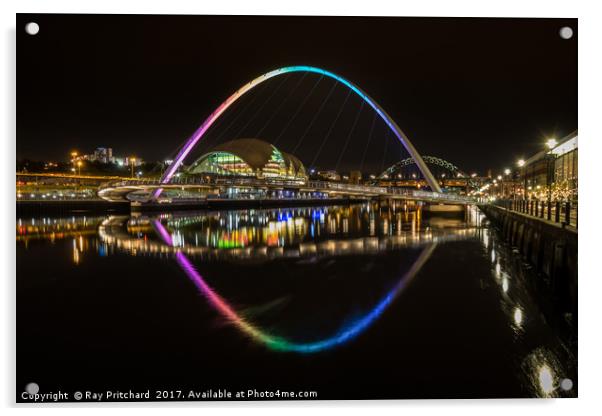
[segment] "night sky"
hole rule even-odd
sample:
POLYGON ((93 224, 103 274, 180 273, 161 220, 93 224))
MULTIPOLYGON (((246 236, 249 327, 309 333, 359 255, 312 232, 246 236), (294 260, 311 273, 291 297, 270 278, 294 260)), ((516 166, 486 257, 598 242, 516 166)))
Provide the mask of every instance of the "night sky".
MULTIPOLYGON (((221 102, 246 82, 274 68, 293 65, 314 65, 337 73, 361 87, 393 117, 421 154, 443 157, 468 172, 498 171, 539 150, 548 136, 562 137, 577 128, 577 19, 346 18, 316 17, 145 16, 93 15, 22 15, 17 15, 17 159, 66 160, 71 149, 90 154, 96 146, 113 147, 115 155, 135 155, 151 161, 167 159, 221 102), (40 24, 40 33, 31 37, 22 29, 29 20, 40 24), (562 26, 572 26, 576 36, 564 41, 558 33, 562 26)), ((206 142, 187 161, 213 145, 239 137, 257 137, 274 143, 285 151, 294 152, 307 165, 344 169, 359 168, 375 172, 407 155, 379 121, 375 122, 371 108, 362 106, 357 96, 349 96, 340 84, 331 91, 334 81, 314 75, 282 75, 262 84, 235 104, 209 132, 206 142)))

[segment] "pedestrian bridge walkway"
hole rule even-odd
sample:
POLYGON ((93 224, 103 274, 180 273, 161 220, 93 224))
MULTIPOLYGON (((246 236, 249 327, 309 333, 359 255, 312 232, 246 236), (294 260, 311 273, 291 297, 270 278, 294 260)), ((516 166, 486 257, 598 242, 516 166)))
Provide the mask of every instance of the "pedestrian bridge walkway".
MULTIPOLYGON (((266 199, 289 199, 293 200, 348 197, 369 199, 373 198, 400 199, 450 204, 473 204, 477 202, 474 198, 441 192, 437 192, 371 185, 352 184, 323 181, 309 181, 305 183, 282 181, 261 180, 253 178, 207 181, 200 178, 188 178, 182 179, 174 178, 168 183, 162 183, 158 180, 137 179, 114 181, 103 185, 99 188, 98 196, 108 201, 132 201, 149 202, 156 190, 161 189, 165 190, 188 191, 188 194, 198 192, 198 199, 206 199, 208 193, 223 195, 227 189, 261 190, 265 191, 266 199), (285 194, 277 191, 288 191, 285 194)), ((251 199, 246 193, 235 194, 227 199, 251 199)), ((159 201, 168 204, 173 200, 164 195, 159 201)))

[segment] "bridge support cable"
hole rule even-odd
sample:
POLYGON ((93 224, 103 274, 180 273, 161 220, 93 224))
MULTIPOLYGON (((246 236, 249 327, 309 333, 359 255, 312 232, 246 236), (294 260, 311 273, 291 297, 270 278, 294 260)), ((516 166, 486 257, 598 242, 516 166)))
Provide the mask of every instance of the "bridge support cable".
POLYGON ((341 115, 348 100, 351 94, 351 90, 349 90, 342 105, 339 110, 334 120, 326 134, 323 139, 321 144, 312 161, 309 167, 313 166, 319 157, 322 150, 333 129, 341 115))
MULTIPOLYGON (((215 121, 235 102, 242 96, 258 85, 274 77, 293 72, 310 72, 324 75, 341 83, 363 99, 374 109, 401 142, 419 167, 431 189, 436 192, 442 192, 439 184, 430 171, 418 152, 405 134, 393 119, 386 113, 384 109, 367 94, 356 85, 344 78, 332 72, 320 68, 300 65, 280 68, 264 74, 252 80, 237 90, 214 110, 188 139, 162 177, 160 182, 164 184, 168 183, 191 151, 196 145, 215 121)), ((161 193, 162 189, 158 188, 151 197, 155 200, 161 193)))
POLYGON ((310 90, 308 94, 300 104, 297 109, 293 115, 288 121, 280 133, 276 138, 273 143, 275 145, 287 130, 290 125, 296 118, 299 113, 311 96, 313 92, 324 76, 321 75, 310 90))
POLYGON ((375 111, 371 125, 367 142, 363 152, 360 167, 360 171, 364 171, 363 170, 365 159, 366 154, 373 136, 375 125, 377 113, 375 111))
POLYGON ((281 109, 288 101, 303 81, 307 75, 307 73, 303 73, 302 77, 299 80, 294 86, 289 93, 285 98, 272 113, 271 115, 261 128, 257 132, 254 137, 259 138, 261 134, 278 113, 281 109))
POLYGON ((383 154, 381 161, 381 166, 380 171, 382 172, 384 168, 385 162, 385 158, 387 154, 388 142, 388 138, 389 134, 388 129, 385 133, 384 147, 383 154))
MULTIPOLYGON (((266 84, 265 87, 251 97, 240 110, 235 113, 235 117, 229 122, 226 128, 221 130, 219 134, 215 138, 214 143, 219 143, 220 139, 224 137, 224 136, 234 125, 238 121, 242 115, 246 113, 248 109, 252 106, 259 97, 264 95, 265 91, 269 90, 268 89, 266 84)), ((206 144, 205 148, 209 148, 208 144, 212 141, 211 136, 205 140, 201 143, 206 144)), ((214 131, 215 129, 220 126, 218 125, 214 127, 214 131)))
POLYGON ((347 148, 349 142, 352 136, 361 114, 364 107, 365 102, 362 100, 360 106, 353 123, 351 128, 348 134, 342 150, 339 156, 335 167, 335 171, 338 171, 340 163, 341 162, 347 148))
POLYGON ((275 95, 288 79, 290 76, 290 74, 283 78, 284 79, 274 90, 270 95, 259 107, 254 114, 240 130, 237 133, 234 137, 235 139, 239 138, 243 131, 248 127, 250 123, 254 121, 258 114, 261 112, 268 102, 270 102, 275 95))
POLYGON ((338 81, 335 81, 329 92, 325 98, 322 102, 318 110, 314 115, 311 120, 304 132, 298 141, 297 144, 292 151, 292 154, 296 154, 296 152, 299 147, 307 134, 311 129, 314 123, 322 111, 335 89, 338 84, 338 81))

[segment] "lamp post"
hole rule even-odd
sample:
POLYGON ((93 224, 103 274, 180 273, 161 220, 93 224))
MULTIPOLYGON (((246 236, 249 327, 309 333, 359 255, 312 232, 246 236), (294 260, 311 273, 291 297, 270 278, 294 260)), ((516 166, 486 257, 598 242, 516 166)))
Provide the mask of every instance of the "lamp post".
POLYGON ((78 157, 78 153, 77 151, 73 151, 70 153, 71 157, 71 161, 73 168, 72 170, 75 174, 76 161, 77 155, 78 157))
POLYGON ((82 163, 81 161, 77 161, 78 173, 78 175, 82 176, 81 175, 81 169, 82 163))
MULTIPOLYGON (((515 192, 514 185, 514 181, 510 177, 511 171, 509 168, 505 168, 504 171, 504 175, 510 180, 512 180, 512 196, 514 200, 515 198, 514 194, 515 192)), ((504 195, 508 194, 508 198, 510 195, 510 185, 507 180, 504 189, 504 195)))
POLYGON ((135 157, 131 157, 129 158, 131 170, 131 177, 133 180, 134 176, 134 167, 136 159, 135 157))
POLYGON ((517 166, 520 168, 519 173, 519 180, 520 180, 522 175, 523 184, 522 189, 522 198, 526 200, 526 177, 524 169, 525 164, 525 160, 520 158, 517 162, 517 166))
POLYGON ((550 150, 546 155, 546 179, 547 193, 548 203, 551 203, 552 195, 552 184, 554 181, 554 167, 555 155, 550 151, 558 145, 558 144, 555 138, 551 138, 546 141, 546 146, 550 150))

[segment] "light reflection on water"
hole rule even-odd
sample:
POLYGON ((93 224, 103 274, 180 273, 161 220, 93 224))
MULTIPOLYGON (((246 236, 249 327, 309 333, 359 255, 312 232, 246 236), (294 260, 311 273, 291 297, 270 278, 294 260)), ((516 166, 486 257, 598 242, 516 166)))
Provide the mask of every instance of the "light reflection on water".
POLYGON ((576 380, 575 364, 566 361, 575 358, 558 348, 556 342, 542 341, 540 345, 533 341, 546 323, 525 282, 529 275, 518 268, 509 249, 499 242, 480 212, 471 208, 464 218, 424 218, 420 210, 364 204, 344 207, 302 208, 267 210, 246 210, 148 215, 51 218, 20 218, 17 223, 17 243, 24 250, 32 241, 46 241, 52 245, 63 238, 71 241, 73 266, 78 268, 89 256, 152 256, 177 261, 208 302, 234 326, 251 338, 273 349, 282 351, 315 352, 349 342, 378 320, 392 302, 404 302, 397 298, 401 288, 411 279, 437 250, 445 250, 446 245, 467 240, 480 241, 484 258, 490 265, 490 275, 481 277, 483 287, 493 286, 498 288, 499 308, 505 317, 516 351, 525 351, 515 357, 526 390, 535 397, 557 397, 574 396, 573 391, 563 391, 559 386, 564 377, 576 380), (313 339, 305 339, 290 333, 281 336, 253 321, 254 316, 238 310, 199 273, 205 265, 263 261, 282 260, 304 262, 317 259, 364 255, 383 255, 387 253, 412 254, 415 258, 388 288, 380 293, 380 299, 363 304, 363 314, 353 319, 338 319, 345 324, 313 339), (411 270, 418 263, 418 270, 411 270))
POLYGON ((575 382, 576 374, 576 359, 575 352, 568 347, 566 342, 557 339, 552 348, 545 346, 548 340, 539 336, 540 327, 547 325, 546 319, 533 294, 531 280, 539 278, 525 267, 520 256, 499 239, 490 239, 489 230, 483 229, 480 234, 484 250, 489 251, 492 265, 491 279, 500 291, 500 307, 507 316, 509 325, 514 334, 516 345, 533 345, 532 338, 536 338, 541 345, 530 346, 531 351, 524 356, 519 358, 522 376, 526 388, 533 396, 545 398, 552 397, 576 397, 576 392, 574 388, 567 390, 561 389, 561 380, 566 379, 571 379, 571 384, 575 382))
MULTIPOLYGON (((331 209, 302 209, 286 211, 234 212, 217 212, 212 215, 188 216, 160 216, 154 219, 144 216, 134 219, 123 217, 110 217, 99 226, 100 239, 130 252, 162 252, 175 253, 175 259, 182 269, 216 310, 248 336, 274 350, 311 353, 331 348, 350 341, 364 331, 378 319, 428 260, 438 242, 464 238, 475 233, 476 227, 468 226, 457 220, 436 219, 421 233, 417 233, 420 211, 396 213, 394 209, 378 213, 381 225, 379 237, 362 237, 362 219, 368 219, 367 225, 375 221, 375 207, 368 204, 362 206, 338 207, 331 209), (364 313, 337 329, 334 333, 315 340, 296 341, 264 330, 236 310, 208 284, 190 261, 186 255, 198 255, 215 258, 219 253, 225 252, 238 258, 251 258, 264 257, 270 247, 269 258, 283 257, 332 256, 372 253, 418 245, 426 245, 416 260, 405 273, 398 277, 398 282, 364 313), (140 239, 128 237, 125 229, 131 230, 150 225, 161 238, 157 240, 140 239), (308 229, 316 230, 308 239, 308 229), (408 220, 416 225, 412 227, 406 227, 408 220), (447 229, 445 233, 437 233, 438 229, 447 229), (397 218, 394 225, 388 218, 397 218), (350 232, 358 237, 350 239, 350 232), (355 220, 350 228, 350 217, 355 220)), ((375 228, 369 225, 364 231, 375 228)))

